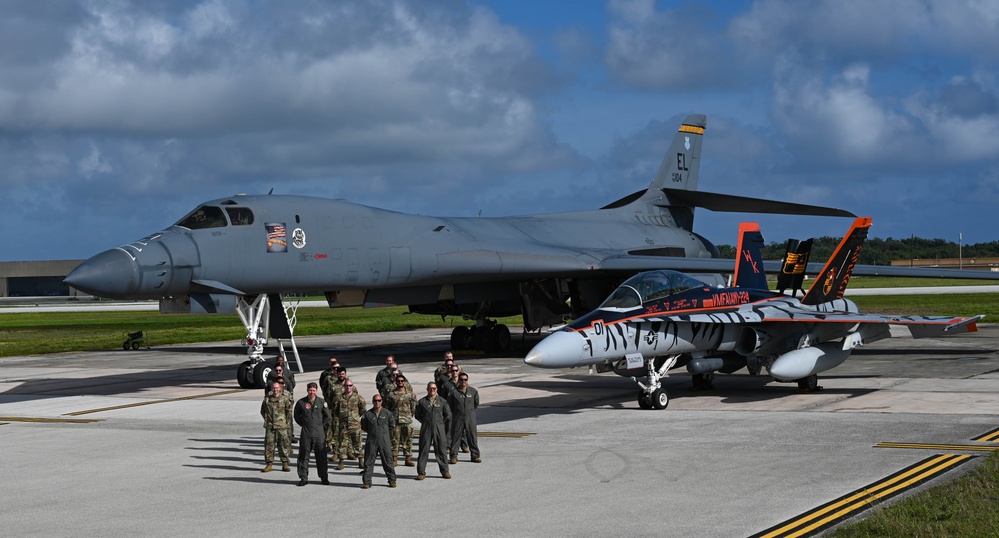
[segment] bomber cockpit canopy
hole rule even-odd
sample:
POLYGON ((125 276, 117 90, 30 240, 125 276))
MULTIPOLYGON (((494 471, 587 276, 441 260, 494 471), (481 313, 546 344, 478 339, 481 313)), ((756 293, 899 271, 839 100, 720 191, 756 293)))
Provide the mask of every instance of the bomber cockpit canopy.
POLYGON ((601 304, 599 308, 629 309, 641 306, 646 302, 658 300, 695 288, 709 287, 704 282, 683 273, 667 270, 658 270, 641 273, 629 279, 622 284, 601 304))
POLYGON ((192 230, 201 229, 225 227, 230 223, 234 226, 241 226, 253 224, 254 216, 252 210, 246 207, 232 206, 236 202, 223 202, 224 208, 212 205, 204 205, 199 207, 175 224, 192 230))

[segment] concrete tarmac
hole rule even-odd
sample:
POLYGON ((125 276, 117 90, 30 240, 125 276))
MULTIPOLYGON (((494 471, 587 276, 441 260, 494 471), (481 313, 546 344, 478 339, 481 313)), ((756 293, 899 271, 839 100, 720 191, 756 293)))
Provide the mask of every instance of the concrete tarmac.
MULTIPOLYGON (((263 390, 239 390, 233 375, 245 352, 235 342, 0 359, 0 484, 0 527, 12 535, 83 536, 297 535, 311 533, 508 536, 512 535, 751 536, 946 450, 878 448, 877 443, 931 443, 994 447, 999 444, 971 440, 999 427, 999 326, 985 325, 976 333, 938 340, 895 338, 858 349, 850 360, 821 377, 823 392, 797 395, 796 387, 742 372, 716 376, 715 390, 692 392, 687 373, 673 373, 666 383, 672 399, 667 411, 639 410, 633 381, 610 374, 534 369, 520 359, 538 337, 514 338, 519 351, 489 355, 457 354, 457 359, 480 392, 479 426, 483 463, 473 465, 465 453, 451 469, 453 480, 441 480, 432 459, 426 481, 415 482, 415 468, 398 466, 399 488, 389 489, 378 465, 372 490, 361 490, 358 468, 330 472, 332 486, 320 486, 313 462, 309 486, 298 488, 294 453, 291 472, 263 473, 263 430, 259 411, 263 390)), ((304 396, 306 382, 316 380, 332 354, 340 359, 370 405, 375 375, 391 352, 420 395, 448 346, 448 330, 415 331, 297 339, 307 373, 298 374, 296 397, 304 396)), ((926 483, 927 488, 970 469, 985 453, 959 450, 975 460, 926 483)))

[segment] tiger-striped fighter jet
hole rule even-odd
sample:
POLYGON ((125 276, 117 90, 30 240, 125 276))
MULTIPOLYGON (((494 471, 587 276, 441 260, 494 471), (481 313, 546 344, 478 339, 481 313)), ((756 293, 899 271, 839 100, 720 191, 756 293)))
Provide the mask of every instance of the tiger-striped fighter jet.
POLYGON ((855 303, 842 297, 872 221, 868 218, 858 218, 802 299, 768 290, 760 250, 763 240, 755 222, 741 225, 734 287, 717 288, 678 271, 660 270, 642 272, 624 282, 598 308, 542 340, 525 357, 526 364, 544 368, 568 368, 591 365, 599 371, 612 371, 630 377, 644 374, 644 381, 633 377, 641 388, 637 401, 642 408, 666 409, 669 399, 660 381, 671 368, 683 366, 692 374, 695 388, 710 388, 714 372, 730 373, 745 367, 754 375, 765 369, 776 381, 797 382, 801 391, 818 391, 817 374, 843 363, 857 346, 890 337, 889 325, 905 326, 914 338, 943 336, 976 331, 981 316, 966 318, 923 316, 890 316, 861 313, 855 303))

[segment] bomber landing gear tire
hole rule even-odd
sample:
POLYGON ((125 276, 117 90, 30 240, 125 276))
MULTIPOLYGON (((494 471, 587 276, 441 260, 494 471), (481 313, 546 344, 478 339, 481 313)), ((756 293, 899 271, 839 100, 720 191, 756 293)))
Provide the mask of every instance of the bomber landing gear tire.
POLYGON ((668 405, 669 401, 668 395, 664 389, 661 388, 656 390, 650 395, 651 405, 651 409, 661 410, 665 409, 668 405))
POLYGON ((464 350, 469 348, 469 342, 471 338, 471 332, 467 326, 457 326, 452 330, 451 337, 451 348, 454 350, 464 350))
POLYGON ((489 353, 493 351, 495 346, 495 342, 493 336, 493 332, 490 327, 482 326, 473 329, 472 338, 473 347, 477 350, 481 351, 484 353, 489 353))
POLYGON ((246 361, 238 366, 236 376, 239 386, 244 389, 254 388, 253 371, 250 361, 246 361))
POLYGON ((511 335, 508 327, 502 324, 497 324, 492 329, 493 334, 492 334, 496 349, 500 351, 506 351, 510 349, 511 343, 511 335))
POLYGON ((259 388, 266 389, 266 380, 272 369, 271 365, 265 361, 261 361, 254 366, 253 377, 255 388, 259 388))

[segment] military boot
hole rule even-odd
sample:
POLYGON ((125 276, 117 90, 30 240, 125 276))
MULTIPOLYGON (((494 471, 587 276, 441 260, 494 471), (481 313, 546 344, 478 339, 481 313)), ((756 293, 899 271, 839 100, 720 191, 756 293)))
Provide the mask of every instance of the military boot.
POLYGON ((274 469, 273 468, 271 463, 267 463, 265 467, 262 471, 264 473, 270 472, 274 469))
POLYGON ((358 456, 359 468, 363 469, 364 467, 364 457, 362 456, 358 456))
POLYGON ((393 456, 392 462, 392 466, 394 467, 398 466, 398 456, 393 456))
POLYGON ((338 464, 336 468, 336 470, 344 470, 345 466, 343 458, 339 459, 338 464))
POLYGON ((412 460, 411 456, 407 455, 405 458, 405 466, 410 467, 416 466, 415 465, 415 464, 412 460))
POLYGON ((282 463, 282 469, 280 469, 284 472, 290 472, 290 468, 288 463, 282 463))

